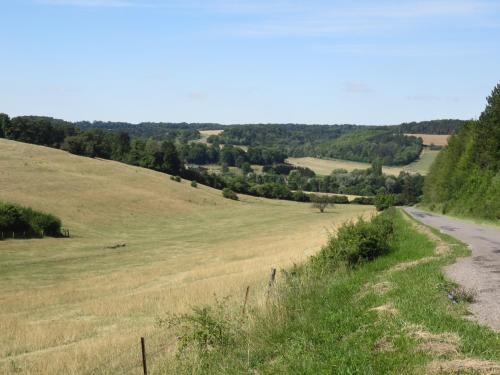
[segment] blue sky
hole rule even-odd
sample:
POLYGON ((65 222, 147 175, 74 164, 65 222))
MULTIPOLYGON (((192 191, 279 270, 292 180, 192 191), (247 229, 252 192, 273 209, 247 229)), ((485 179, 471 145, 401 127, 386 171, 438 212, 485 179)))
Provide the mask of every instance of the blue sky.
POLYGON ((148 121, 246 123, 265 122, 392 124, 408 121, 442 118, 475 118, 485 106, 485 98, 500 80, 500 1, 445 0, 413 1, 236 0, 0 0, 0 85, 0 111, 11 115, 38 114, 73 120, 148 121))

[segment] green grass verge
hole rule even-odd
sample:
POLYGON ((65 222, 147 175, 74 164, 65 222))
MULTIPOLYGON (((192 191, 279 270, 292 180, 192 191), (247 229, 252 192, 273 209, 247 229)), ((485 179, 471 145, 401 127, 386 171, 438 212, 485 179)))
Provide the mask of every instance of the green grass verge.
POLYGON ((428 205, 421 203, 416 206, 421 210, 426 211, 430 213, 435 213, 464 221, 475 224, 485 225, 493 227, 500 227, 500 220, 493 220, 466 215, 458 213, 452 212, 447 212, 443 215, 442 208, 435 205, 433 209, 428 205))
MULTIPOLYGON (((188 373, 324 374, 424 374, 429 363, 438 360, 444 361, 463 358, 500 361, 500 335, 465 318, 467 307, 465 303, 451 304, 446 294, 455 286, 443 276, 441 269, 459 256, 468 255, 468 250, 464 245, 451 238, 434 232, 452 246, 451 254, 398 271, 393 268, 399 264, 433 256, 435 245, 427 236, 416 231, 398 210, 391 213, 396 228, 391 253, 364 264, 352 270, 346 269, 319 275, 306 272, 307 266, 296 270, 299 275, 282 284, 271 306, 263 312, 251 313, 231 344, 202 353, 194 351, 185 353, 173 363, 166 364, 165 372, 188 373), (440 354, 425 344, 440 344, 439 336, 428 342, 415 335, 416 326, 420 332, 458 338, 455 347, 440 354), (389 307, 386 312, 371 310, 381 306, 389 307), (384 293, 376 287, 386 285, 384 293)), ((475 373, 464 370, 460 374, 475 373)))

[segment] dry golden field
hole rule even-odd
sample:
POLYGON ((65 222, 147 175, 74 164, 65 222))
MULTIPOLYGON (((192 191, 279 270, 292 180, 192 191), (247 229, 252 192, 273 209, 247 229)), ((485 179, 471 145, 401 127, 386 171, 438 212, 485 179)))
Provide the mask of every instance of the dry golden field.
MULTIPOLYGON (((366 169, 370 167, 370 164, 366 163, 343 160, 335 159, 322 159, 310 157, 303 157, 301 158, 288 158, 286 162, 302 167, 307 167, 311 169, 316 173, 320 175, 329 175, 334 169, 346 169, 348 172, 356 169, 366 169)), ((429 150, 428 148, 424 148, 418 160, 405 166, 395 167, 383 166, 383 173, 397 176, 401 171, 405 171, 413 173, 419 173, 423 175, 427 174, 432 164, 439 152, 435 150, 429 150)))
MULTIPOLYGON (((323 159, 311 157, 303 157, 299 158, 288 158, 286 162, 302 167, 308 167, 320 175, 329 175, 334 169, 343 169, 350 171, 357 169, 366 169, 370 167, 371 164, 360 162, 336 159, 323 159)), ((403 168, 397 167, 383 167, 383 172, 387 174, 398 175, 403 168)))
POLYGON ((209 136, 214 135, 219 135, 224 131, 222 130, 199 130, 199 134, 200 133, 203 140, 206 140, 209 136))
POLYGON ((193 189, 186 180, 179 183, 170 180, 168 175, 115 162, 79 157, 57 150, 0 139, 0 200, 18 203, 56 214, 71 232, 71 239, 0 240, 0 373, 50 374, 117 373, 116 365, 138 364, 138 338, 156 333, 155 318, 169 312, 181 312, 196 304, 213 301, 213 294, 242 296, 245 285, 251 285, 251 302, 258 303, 271 267, 284 267, 303 260, 325 243, 329 231, 346 220, 373 213, 371 206, 338 206, 321 215, 306 204, 241 196, 240 202, 222 199, 220 191, 202 186, 193 189), (126 246, 112 248, 120 243, 126 246))
POLYGON ((428 146, 432 144, 439 146, 444 146, 448 144, 448 140, 450 136, 451 135, 445 135, 423 134, 405 134, 405 135, 418 137, 422 138, 423 142, 424 145, 428 146))

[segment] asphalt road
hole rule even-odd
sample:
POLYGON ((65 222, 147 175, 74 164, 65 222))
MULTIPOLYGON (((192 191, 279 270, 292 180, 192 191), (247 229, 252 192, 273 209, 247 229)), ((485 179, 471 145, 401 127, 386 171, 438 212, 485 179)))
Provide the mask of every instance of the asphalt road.
POLYGON ((413 217, 423 223, 454 237, 467 244, 471 249, 472 253, 471 257, 461 258, 454 264, 445 268, 445 273, 453 280, 464 287, 475 290, 477 294, 477 302, 471 304, 471 311, 476 319, 482 324, 487 325, 495 330, 500 331, 500 228, 476 224, 444 216, 426 212, 411 207, 404 209, 413 217))

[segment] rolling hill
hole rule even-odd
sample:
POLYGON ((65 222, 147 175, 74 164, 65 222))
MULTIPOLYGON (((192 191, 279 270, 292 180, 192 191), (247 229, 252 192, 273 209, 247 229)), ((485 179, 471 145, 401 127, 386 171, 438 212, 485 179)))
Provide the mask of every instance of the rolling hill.
POLYGON ((338 206, 321 215, 306 204, 241 196, 239 203, 222 198, 221 191, 202 186, 193 189, 188 181, 172 182, 168 175, 111 161, 75 156, 60 150, 0 139, 0 200, 22 204, 58 215, 72 235, 69 239, 0 240, 0 332, 0 370, 8 373, 20 368, 26 374, 88 373, 101 364, 111 365, 127 354, 131 359, 137 353, 137 338, 153 330, 156 318, 168 312, 182 312, 194 303, 213 301, 213 295, 242 294, 247 284, 252 286, 250 298, 257 301, 264 295, 260 288, 265 282, 270 268, 286 266, 304 259, 318 250, 337 223, 373 212, 371 206, 338 206))

